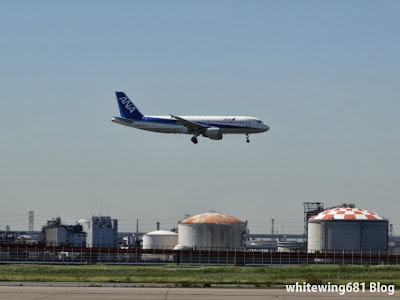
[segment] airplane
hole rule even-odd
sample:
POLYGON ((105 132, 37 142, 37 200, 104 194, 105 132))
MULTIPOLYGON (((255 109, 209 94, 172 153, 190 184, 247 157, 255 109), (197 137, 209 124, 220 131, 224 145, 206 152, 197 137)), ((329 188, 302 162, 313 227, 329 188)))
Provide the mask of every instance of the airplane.
POLYGON ((178 116, 174 115, 164 116, 149 116, 143 115, 125 93, 116 91, 116 96, 119 107, 121 117, 113 117, 112 122, 122 125, 148 131, 163 133, 188 134, 193 136, 190 140, 195 144, 199 143, 197 137, 201 135, 209 138, 213 140, 221 140, 224 134, 246 134, 246 142, 250 143, 249 134, 260 133, 268 131, 270 127, 257 118, 244 116, 178 116))

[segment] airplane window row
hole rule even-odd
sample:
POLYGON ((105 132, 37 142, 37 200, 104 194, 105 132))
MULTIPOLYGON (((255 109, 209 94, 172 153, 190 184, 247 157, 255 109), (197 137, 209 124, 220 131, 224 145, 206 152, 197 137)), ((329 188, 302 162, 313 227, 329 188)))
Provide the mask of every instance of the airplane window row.
POLYGON ((225 121, 204 121, 207 123, 244 123, 244 121, 232 121, 229 120, 225 121))

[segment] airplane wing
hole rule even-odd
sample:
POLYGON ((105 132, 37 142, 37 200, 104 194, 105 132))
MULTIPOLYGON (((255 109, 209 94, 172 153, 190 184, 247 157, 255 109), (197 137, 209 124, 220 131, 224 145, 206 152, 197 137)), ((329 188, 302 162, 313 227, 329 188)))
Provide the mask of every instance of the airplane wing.
POLYGON ((198 123, 193 122, 177 116, 171 115, 171 117, 177 120, 177 123, 182 125, 186 127, 187 128, 189 133, 203 133, 208 127, 198 123))

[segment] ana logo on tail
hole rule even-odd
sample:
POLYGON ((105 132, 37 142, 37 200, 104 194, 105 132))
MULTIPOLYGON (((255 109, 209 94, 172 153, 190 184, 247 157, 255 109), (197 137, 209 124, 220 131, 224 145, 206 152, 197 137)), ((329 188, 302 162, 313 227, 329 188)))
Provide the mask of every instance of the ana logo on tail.
POLYGON ((133 113, 136 109, 136 108, 133 104, 128 98, 129 97, 123 97, 119 98, 119 99, 124 106, 125 104, 125 108, 131 113, 133 113))

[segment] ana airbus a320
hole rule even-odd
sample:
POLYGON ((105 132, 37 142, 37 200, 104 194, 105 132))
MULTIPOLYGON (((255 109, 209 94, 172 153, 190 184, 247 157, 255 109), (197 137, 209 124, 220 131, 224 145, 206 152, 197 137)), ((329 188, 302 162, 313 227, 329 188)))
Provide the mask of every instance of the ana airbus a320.
POLYGON ((247 143, 250 143, 249 134, 260 133, 268 131, 270 127, 257 118, 244 116, 177 116, 173 115, 165 116, 147 116, 142 114, 134 104, 127 96, 124 92, 116 92, 117 101, 119 106, 121 117, 113 117, 112 122, 139 129, 162 133, 188 134, 192 136, 191 141, 195 144, 199 143, 197 137, 201 135, 209 138, 213 140, 221 140, 224 134, 245 134, 247 143))

